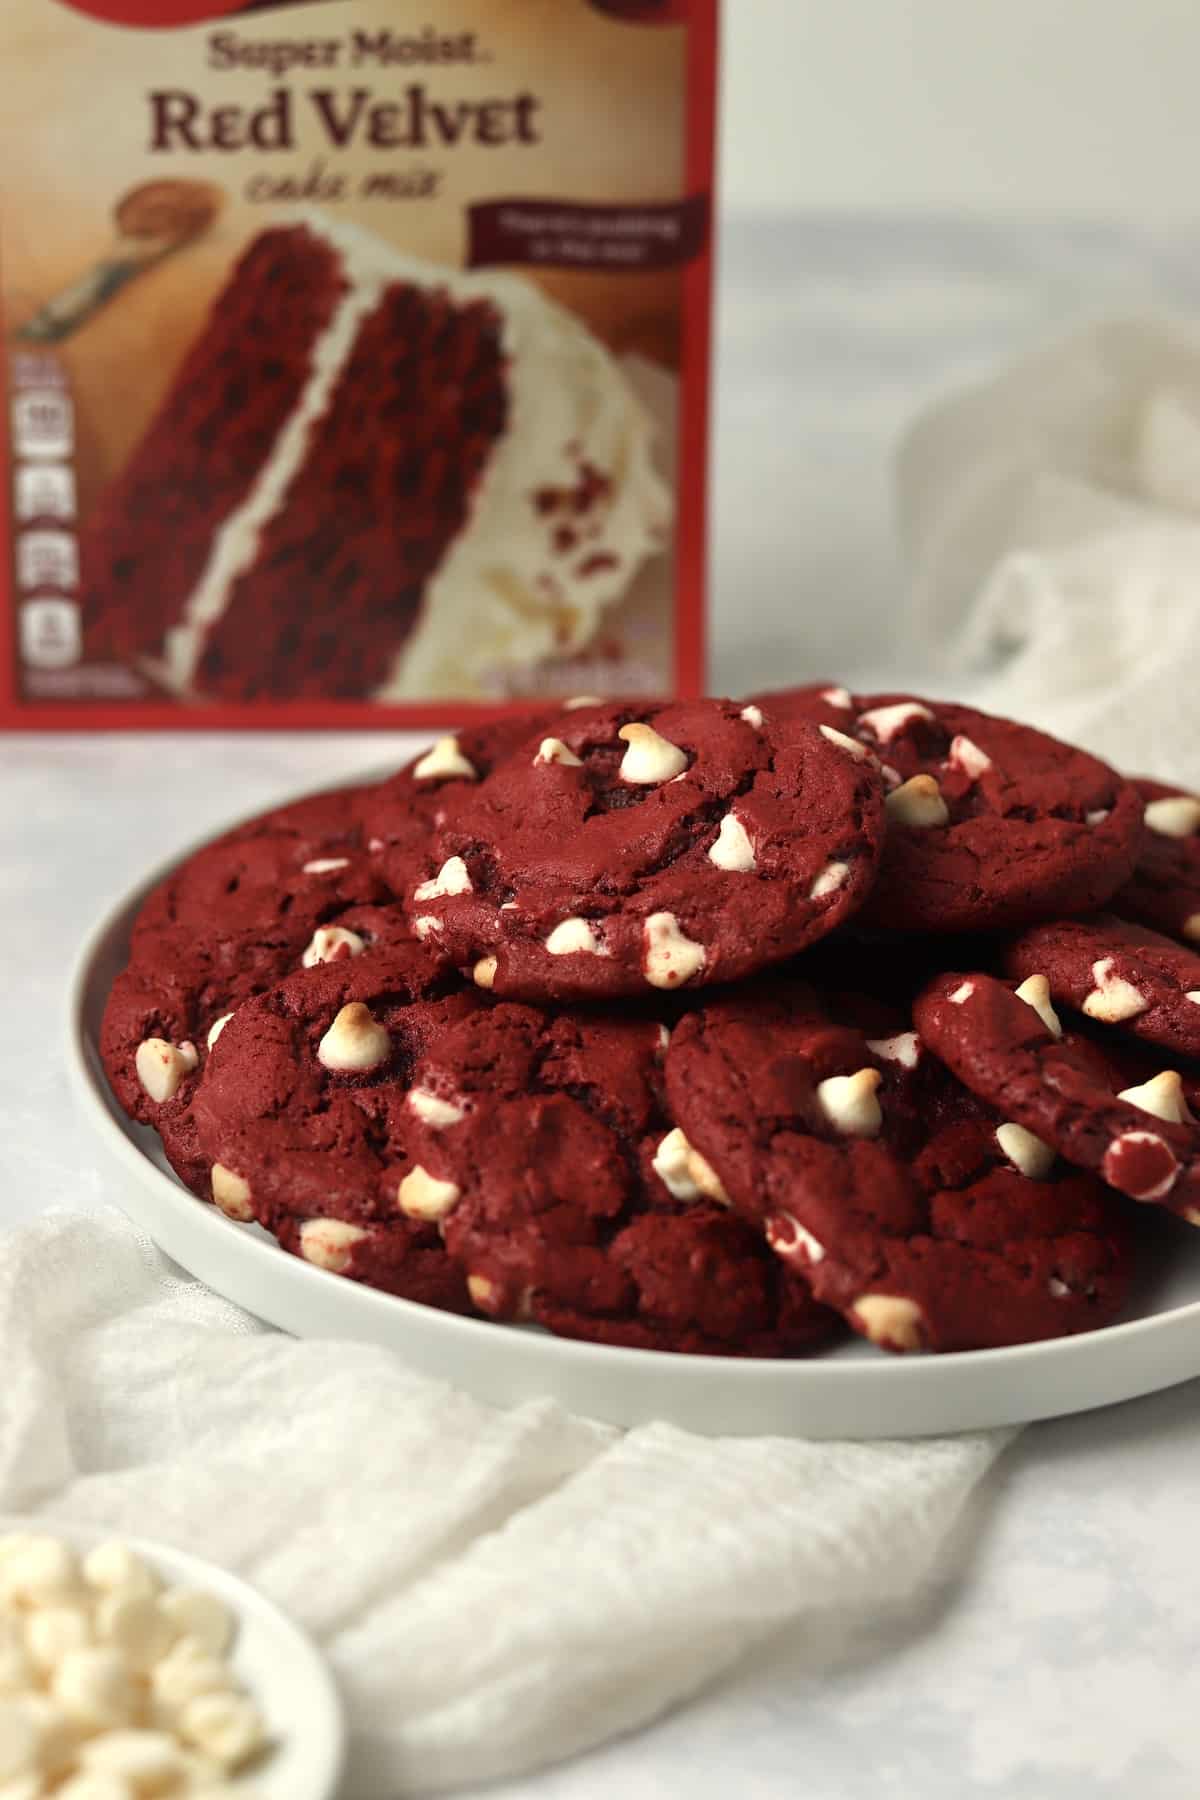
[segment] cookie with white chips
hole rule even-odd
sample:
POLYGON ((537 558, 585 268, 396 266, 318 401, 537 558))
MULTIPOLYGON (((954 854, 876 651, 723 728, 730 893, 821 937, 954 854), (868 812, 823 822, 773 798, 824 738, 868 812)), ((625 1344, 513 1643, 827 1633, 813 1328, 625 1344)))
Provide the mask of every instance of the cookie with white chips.
POLYGON ((1053 1001, 1082 1013, 1094 1023, 1122 1035, 1126 1033, 1181 1056, 1200 1057, 1200 952, 1167 937, 1109 914, 1033 927, 1013 941, 1005 953, 1006 968, 1016 978, 1044 975, 1053 1001))
POLYGON ((742 1215, 758 1222, 775 1253, 860 1334, 891 1352, 972 1350, 1065 1335, 1107 1324, 1120 1312, 1132 1262, 1120 1205, 1096 1180, 1064 1165, 1033 1134, 981 1105, 935 1060, 911 1027, 872 1039, 830 1017, 823 995, 798 985, 721 1001, 684 1018, 673 1034, 666 1067, 668 1101, 686 1136, 742 1215))
POLYGON ((406 897, 415 930, 498 995, 547 1001, 664 991, 736 980, 789 956, 834 929, 861 906, 873 881, 883 838, 883 789, 873 761, 855 739, 832 737, 807 719, 772 719, 752 703, 708 700, 641 706, 611 703, 560 716, 552 732, 535 732, 477 783, 456 786, 431 834, 425 870, 406 897))
POLYGON ((812 716, 827 735, 836 732, 862 746, 879 768, 887 788, 888 835, 879 879, 860 917, 865 924, 903 932, 973 932, 1014 928, 1093 910, 1107 903, 1130 877, 1142 843, 1142 806, 1135 788, 1097 758, 1028 726, 960 705, 901 694, 850 697, 843 688, 803 688, 759 697, 763 711, 812 716))
POLYGON ((1183 1075, 1166 1060, 1155 1075, 1131 1080, 1125 1055, 1112 1055, 1091 1039, 1066 1028, 1053 1005, 1047 976, 1034 974, 1016 987, 977 972, 938 976, 917 999, 913 1016, 923 1038, 966 1087, 1078 1167, 1090 1171, 1131 1199, 1162 1207, 1200 1226, 1200 1127, 1192 1113, 1183 1075))
POLYGON ((1118 914, 1193 945, 1200 946, 1200 795, 1152 780, 1138 779, 1133 783, 1142 801, 1145 835, 1132 877, 1113 899, 1113 908, 1118 914))

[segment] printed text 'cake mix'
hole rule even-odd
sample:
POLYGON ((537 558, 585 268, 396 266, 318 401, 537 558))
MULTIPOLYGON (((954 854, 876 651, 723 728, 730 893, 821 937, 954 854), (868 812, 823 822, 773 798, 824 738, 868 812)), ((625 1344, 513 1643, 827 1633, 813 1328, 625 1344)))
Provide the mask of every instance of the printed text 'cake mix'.
POLYGON ((536 697, 692 693, 702 684, 704 492, 716 0, 173 0, 5 0, 0 26, 7 99, 0 115, 0 252, 8 425, 1 511, 10 524, 0 583, 9 600, 0 667, 0 724, 98 726, 426 721, 536 697))

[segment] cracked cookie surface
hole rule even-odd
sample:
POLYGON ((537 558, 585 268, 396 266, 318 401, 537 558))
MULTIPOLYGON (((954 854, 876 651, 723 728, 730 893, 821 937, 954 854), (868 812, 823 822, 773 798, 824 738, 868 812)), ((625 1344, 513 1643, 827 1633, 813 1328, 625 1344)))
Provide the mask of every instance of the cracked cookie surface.
POLYGON ((1127 1060, 1111 1056, 1088 1038, 1065 1031, 1036 978, 1023 984, 1021 993, 987 974, 948 974, 934 980, 915 1003, 914 1018, 928 1045, 968 1088, 1080 1168, 1089 1170, 1133 1200, 1160 1205, 1200 1225, 1200 1128, 1191 1120, 1180 1072, 1167 1068, 1149 1081, 1130 1082, 1127 1060))
POLYGON ((1097 914, 1085 919, 1038 926, 1021 935, 1006 951, 1004 959, 1008 971, 1017 979, 1045 975, 1053 1001, 1076 1009, 1098 1024, 1186 1056, 1200 1057, 1200 954, 1163 935, 1108 914, 1097 914))
MULTIPOLYGON (((879 764, 887 790, 887 840, 878 881, 862 912, 862 922, 890 930, 961 932, 1014 928, 1100 907, 1130 878, 1142 839, 1142 806, 1135 788, 1096 758, 1028 726, 962 706, 900 694, 853 696, 851 709, 838 708, 841 732, 861 743, 879 764)), ((809 688, 758 696, 764 715, 817 717, 828 730, 831 688, 809 688)))
POLYGON ((1124 1302, 1131 1256, 1118 1202, 1095 1180, 1058 1162, 1037 1142, 977 1102, 935 1061, 911 1027, 876 1039, 830 1017, 825 999, 801 985, 720 1002, 688 1016, 674 1032, 666 1066, 671 1110, 745 1217, 758 1221, 776 1254, 805 1278, 817 1299, 839 1310, 854 1329, 885 1349, 951 1351, 1000 1346, 1089 1330, 1110 1322, 1124 1302))
POLYGON ((733 980, 787 957, 837 926, 861 905, 872 883, 883 837, 882 792, 877 774, 857 742, 832 740, 805 718, 768 723, 756 707, 733 702, 699 701, 645 707, 611 704, 560 717, 550 735, 533 735, 470 790, 457 789, 432 837, 425 875, 407 895, 415 932, 443 949, 497 995, 554 1001, 690 987, 733 980))

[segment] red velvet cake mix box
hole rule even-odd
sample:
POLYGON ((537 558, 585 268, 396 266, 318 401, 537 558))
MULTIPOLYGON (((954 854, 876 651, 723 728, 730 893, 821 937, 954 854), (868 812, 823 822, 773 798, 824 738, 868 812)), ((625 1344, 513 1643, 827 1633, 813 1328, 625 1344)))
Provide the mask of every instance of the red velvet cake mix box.
POLYGON ((703 685, 704 509, 717 0, 5 0, 0 15, 0 252, 7 403, 0 722, 13 727, 426 723, 545 696, 696 693, 703 685))

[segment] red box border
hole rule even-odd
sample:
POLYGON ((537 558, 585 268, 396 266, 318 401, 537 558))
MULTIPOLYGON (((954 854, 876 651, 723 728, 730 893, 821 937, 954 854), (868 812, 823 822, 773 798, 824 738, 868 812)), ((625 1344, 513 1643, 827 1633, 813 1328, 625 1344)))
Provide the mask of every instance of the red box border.
MULTIPOLYGON (((718 31, 720 0, 691 0, 688 16, 685 193, 709 196, 709 228, 702 252, 682 269, 683 405, 680 416, 678 518, 688 526, 676 528, 675 685, 678 696, 693 697, 705 692, 707 669, 708 488, 713 278, 715 264, 718 31)), ((8 643, 0 659, 0 731, 392 730, 435 726, 452 717, 463 723, 522 711, 526 702, 484 705, 450 701, 397 705, 352 701, 188 705, 177 702, 22 701, 18 693, 16 614, 12 575, 12 513, 8 418, 0 431, 0 539, 6 552, 0 560, 0 622, 8 643)))

